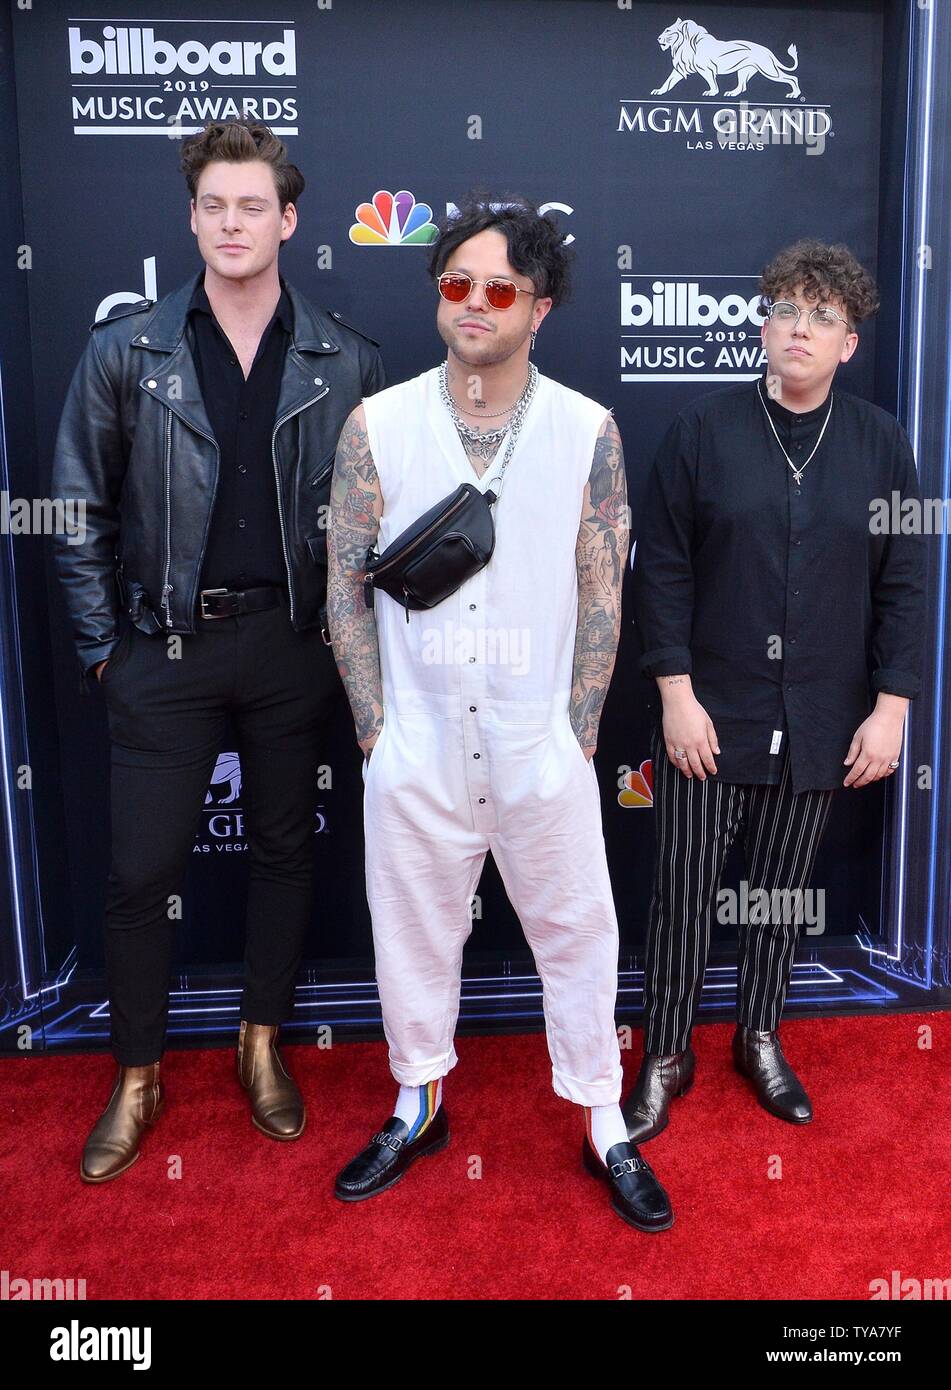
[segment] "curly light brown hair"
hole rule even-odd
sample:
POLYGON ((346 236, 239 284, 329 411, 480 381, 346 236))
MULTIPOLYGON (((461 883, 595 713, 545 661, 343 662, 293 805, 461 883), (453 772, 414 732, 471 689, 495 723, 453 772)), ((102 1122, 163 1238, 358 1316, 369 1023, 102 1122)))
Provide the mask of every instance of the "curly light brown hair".
POLYGON ((877 312, 880 301, 876 283, 845 244, 826 244, 816 240, 804 239, 782 250, 763 270, 760 281, 761 304, 759 312, 765 317, 770 304, 799 289, 807 300, 838 300, 846 307, 850 330, 877 312))
POLYGON ((196 199, 198 180, 205 167, 214 160, 236 163, 262 160, 271 166, 282 214, 289 202, 296 204, 305 185, 304 177, 296 166, 289 162, 287 147, 262 121, 235 120, 226 122, 209 122, 201 132, 186 139, 183 144, 180 168, 185 177, 192 199, 196 199))

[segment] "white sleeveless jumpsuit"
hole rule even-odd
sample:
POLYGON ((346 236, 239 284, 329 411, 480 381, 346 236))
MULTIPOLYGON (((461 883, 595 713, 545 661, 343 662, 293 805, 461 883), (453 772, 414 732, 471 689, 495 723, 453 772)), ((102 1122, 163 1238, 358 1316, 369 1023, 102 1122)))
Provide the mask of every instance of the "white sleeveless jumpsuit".
MULTIPOLYGON (((472 927, 470 905, 489 849, 530 946, 543 986, 544 1011, 555 1093, 584 1106, 608 1104, 620 1097, 621 1065, 614 1016, 617 987, 618 928, 606 860, 596 772, 583 754, 568 720, 577 616, 576 540, 598 432, 608 411, 591 400, 541 375, 506 472, 502 496, 494 507, 496 546, 490 563, 435 609, 409 613, 382 591, 375 596, 385 722, 364 773, 366 877, 382 1013, 392 1072, 399 1083, 416 1086, 445 1075, 458 1061, 452 1040, 458 1015, 463 947, 472 927)), ((508 439, 481 480, 477 479, 440 394, 437 369, 364 400, 369 442, 384 498, 378 550, 464 481, 489 488, 508 439)))

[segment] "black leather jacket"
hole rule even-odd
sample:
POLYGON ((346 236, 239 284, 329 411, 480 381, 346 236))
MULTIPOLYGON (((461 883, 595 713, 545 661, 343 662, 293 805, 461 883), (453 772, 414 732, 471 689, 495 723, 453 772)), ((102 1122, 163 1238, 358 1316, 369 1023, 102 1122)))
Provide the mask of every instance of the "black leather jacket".
MULTIPOLYGON (((66 533, 54 536, 54 560, 64 593, 82 671, 81 690, 118 643, 120 608, 142 632, 194 633, 199 578, 216 490, 218 450, 202 399, 191 348, 191 327, 186 315, 197 277, 159 301, 117 306, 107 318, 95 323, 68 390, 56 441, 52 480, 52 497, 85 503, 85 539, 69 545, 66 533)), ((292 623, 297 631, 323 623, 326 594, 326 518, 335 449, 344 422, 360 400, 386 385, 378 345, 343 322, 338 314, 320 312, 284 281, 294 310, 294 332, 288 346, 271 440, 292 623)))

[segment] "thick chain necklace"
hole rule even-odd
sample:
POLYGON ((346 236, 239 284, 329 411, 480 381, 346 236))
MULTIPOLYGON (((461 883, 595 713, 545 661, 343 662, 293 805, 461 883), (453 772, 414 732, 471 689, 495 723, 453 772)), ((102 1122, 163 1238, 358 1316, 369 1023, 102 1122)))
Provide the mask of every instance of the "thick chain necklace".
POLYGON ((439 383, 440 395, 449 412, 466 450, 487 464, 491 461, 501 441, 510 430, 515 437, 534 393, 539 371, 533 362, 529 364, 529 376, 521 395, 512 408, 512 415, 508 424, 489 431, 483 431, 463 420, 449 390, 448 381, 448 364, 444 361, 439 367, 439 383))
POLYGON ((761 389, 758 382, 757 393, 769 424, 778 445, 793 473, 797 486, 801 484, 802 475, 806 467, 817 451, 820 445, 831 415, 834 397, 834 393, 830 393, 829 408, 814 448, 799 468, 796 467, 786 451, 780 439, 774 423, 763 398, 761 389))

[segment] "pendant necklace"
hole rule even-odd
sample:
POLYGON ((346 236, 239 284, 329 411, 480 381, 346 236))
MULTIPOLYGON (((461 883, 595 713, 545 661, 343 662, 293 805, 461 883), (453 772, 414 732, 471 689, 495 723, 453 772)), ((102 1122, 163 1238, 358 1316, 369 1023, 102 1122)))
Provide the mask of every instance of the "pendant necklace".
POLYGON ((834 397, 834 393, 830 393, 829 407, 826 416, 815 445, 808 457, 799 468, 796 467, 783 446, 758 384, 757 389, 757 394, 775 439, 794 476, 797 486, 801 484, 802 475, 806 467, 817 451, 820 445, 831 415, 834 397))
POLYGON ((464 421, 459 413, 448 387, 448 369, 445 361, 439 368, 439 388, 442 399, 467 450, 487 464, 491 461, 501 441, 510 430, 517 431, 535 389, 538 371, 534 363, 530 363, 528 379, 519 399, 512 408, 513 414, 508 425, 484 432, 464 421))

